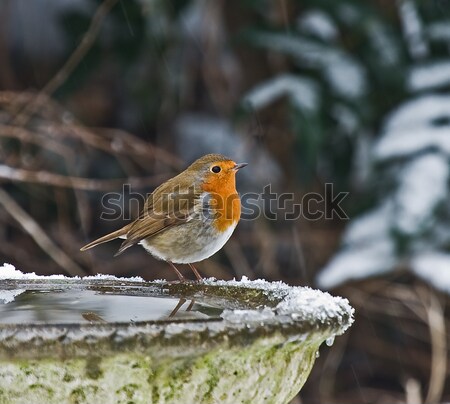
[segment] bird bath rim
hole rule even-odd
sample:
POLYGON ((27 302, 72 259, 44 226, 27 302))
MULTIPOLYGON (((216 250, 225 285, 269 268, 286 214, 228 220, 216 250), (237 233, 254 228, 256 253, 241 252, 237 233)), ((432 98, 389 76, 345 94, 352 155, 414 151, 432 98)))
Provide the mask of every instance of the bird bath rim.
MULTIPOLYGON (((101 323, 0 325, 0 401, 4 397, 12 403, 41 402, 56 404, 61 402, 98 403, 122 402, 174 404, 184 402, 213 403, 259 402, 274 403, 289 402, 303 386, 311 370, 321 344, 344 332, 352 323, 353 310, 347 300, 308 288, 292 287, 280 282, 250 281, 244 278, 240 281, 220 281, 209 279, 201 283, 170 283, 165 281, 145 282, 141 279, 121 279, 109 276, 79 278, 47 277, 25 274, 0 266, 0 299, 11 302, 13 298, 22 299, 7 310, 12 314, 19 306, 24 310, 31 305, 33 313, 39 313, 53 301, 50 294, 31 293, 18 297, 23 288, 104 289, 152 293, 159 292, 168 295, 199 299, 206 298, 228 303, 223 311, 198 310, 200 314, 213 313, 216 317, 199 320, 184 320, 101 323)), ((96 309, 110 319, 119 318, 130 309, 129 305, 116 317, 108 315, 114 312, 118 300, 107 310, 96 309)), ((75 292, 58 301, 71 302, 72 296, 101 296, 96 294, 75 292)), ((43 318, 19 314, 17 319, 42 318, 53 320, 50 308, 43 318)), ((79 308, 91 307, 90 302, 68 312, 79 316, 79 308)), ((145 314, 154 301, 146 305, 145 314)))
POLYGON ((71 342, 76 343, 78 355, 88 354, 93 345, 101 345, 102 354, 112 353, 129 345, 122 342, 127 341, 137 349, 144 349, 145 344, 142 339, 156 339, 166 346, 180 344, 181 340, 195 339, 196 345, 200 345, 205 349, 215 344, 216 339, 226 338, 230 343, 243 344, 250 334, 253 339, 261 335, 268 336, 281 332, 289 340, 301 339, 306 334, 314 332, 331 336, 342 334, 353 322, 353 310, 346 299, 331 296, 327 293, 303 287, 291 287, 281 282, 251 281, 244 277, 241 281, 220 281, 213 279, 207 279, 202 282, 168 282, 163 280, 147 282, 137 278, 128 279, 109 276, 79 278, 53 277, 38 277, 11 279, 0 279, 1 290, 27 289, 40 290, 58 289, 107 291, 144 296, 167 296, 201 301, 205 296, 226 303, 226 307, 218 317, 199 319, 169 319, 132 322, 53 324, 42 323, 12 324, 0 324, 0 359, 4 357, 27 358, 36 356, 36 351, 40 357, 66 355, 71 342), (54 340, 63 342, 61 349, 54 349, 54 340))

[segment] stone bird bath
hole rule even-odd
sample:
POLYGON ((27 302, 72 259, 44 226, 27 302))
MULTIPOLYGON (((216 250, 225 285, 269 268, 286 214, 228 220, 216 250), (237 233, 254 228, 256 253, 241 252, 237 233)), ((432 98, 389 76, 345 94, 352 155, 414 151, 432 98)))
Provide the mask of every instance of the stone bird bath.
POLYGON ((107 276, 67 278, 61 276, 41 277, 31 274, 22 274, 9 265, 0 266, 0 403, 184 403, 288 403, 300 390, 310 372, 320 345, 326 340, 330 344, 336 335, 342 334, 351 324, 353 311, 347 300, 315 290, 262 281, 227 281, 206 280, 202 283, 145 282, 138 278, 124 279, 107 276))

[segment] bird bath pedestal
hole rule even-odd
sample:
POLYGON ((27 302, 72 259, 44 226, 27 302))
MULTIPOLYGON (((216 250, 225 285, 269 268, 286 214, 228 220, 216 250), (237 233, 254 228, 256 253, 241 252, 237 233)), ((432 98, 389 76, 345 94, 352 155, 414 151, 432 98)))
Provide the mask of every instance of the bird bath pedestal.
POLYGON ((105 276, 74 279, 59 277, 40 277, 22 274, 10 266, 0 267, 0 403, 234 403, 287 403, 298 393, 310 372, 320 345, 345 331, 351 323, 353 310, 346 300, 315 290, 262 281, 223 281, 207 280, 203 283, 146 282, 135 279, 121 279, 105 276))

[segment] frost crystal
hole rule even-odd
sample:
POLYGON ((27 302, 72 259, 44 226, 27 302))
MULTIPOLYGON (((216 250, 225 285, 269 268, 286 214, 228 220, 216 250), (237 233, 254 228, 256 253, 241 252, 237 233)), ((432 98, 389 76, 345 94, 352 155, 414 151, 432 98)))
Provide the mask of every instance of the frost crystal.
MULTIPOLYGON (((342 319, 343 313, 349 313, 352 318, 354 310, 349 304, 347 299, 339 297, 334 297, 325 292, 304 287, 296 287, 291 289, 288 295, 277 305, 276 310, 278 314, 288 314, 295 313, 299 314, 302 319, 308 319, 312 321, 319 321, 324 323, 330 318, 335 318, 342 319)), ((351 326, 351 321, 347 326, 351 326)))

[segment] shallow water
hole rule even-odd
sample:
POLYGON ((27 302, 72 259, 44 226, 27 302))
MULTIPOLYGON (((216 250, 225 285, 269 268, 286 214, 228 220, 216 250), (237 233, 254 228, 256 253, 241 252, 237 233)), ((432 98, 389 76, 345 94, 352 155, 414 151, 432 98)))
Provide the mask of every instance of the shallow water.
POLYGON ((104 322, 133 322, 163 320, 171 318, 180 319, 205 319, 219 316, 223 309, 203 302, 167 297, 142 296, 107 293, 90 290, 52 290, 48 291, 42 290, 30 290, 16 289, 4 291, 0 294, 0 324, 20 324, 41 323, 54 324, 104 322))

